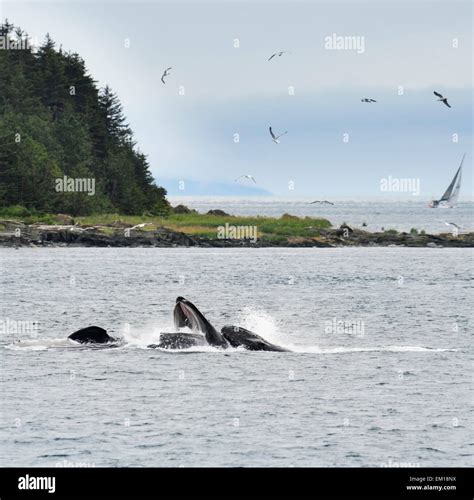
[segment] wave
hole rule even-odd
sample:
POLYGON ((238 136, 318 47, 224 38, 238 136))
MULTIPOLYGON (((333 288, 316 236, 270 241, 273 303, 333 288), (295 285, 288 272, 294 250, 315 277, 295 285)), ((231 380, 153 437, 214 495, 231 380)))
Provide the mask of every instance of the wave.
MULTIPOLYGON (((297 346, 288 344, 280 343, 281 346, 289 349, 291 353, 306 354, 339 354, 373 352, 396 352, 400 353, 407 352, 455 352, 459 349, 445 348, 436 348, 421 346, 392 346, 356 347, 349 347, 341 346, 322 348, 318 346, 297 346)), ((59 348, 64 349, 103 349, 109 347, 113 347, 107 345, 87 346, 73 342, 68 339, 37 339, 20 341, 4 346, 8 349, 24 349, 36 351, 59 348)), ((211 346, 196 346, 183 349, 154 349, 149 352, 183 353, 227 353, 250 352, 242 347, 224 350, 211 346)), ((147 334, 145 340, 143 337, 129 336, 121 346, 114 345, 114 347, 146 349, 148 345, 159 340, 159 333, 151 335, 147 334)), ((281 355, 286 353, 271 353, 281 355)))
POLYGON ((13 349, 45 350, 51 348, 71 348, 84 347, 79 344, 68 339, 60 338, 56 339, 40 339, 20 340, 6 346, 6 348, 13 349))
POLYGON ((297 347, 292 350, 295 352, 305 353, 326 354, 355 353, 358 352, 456 352, 458 349, 446 348, 435 348, 420 346, 391 346, 357 347, 339 347, 321 348, 317 346, 307 347, 301 346, 303 347, 297 347))

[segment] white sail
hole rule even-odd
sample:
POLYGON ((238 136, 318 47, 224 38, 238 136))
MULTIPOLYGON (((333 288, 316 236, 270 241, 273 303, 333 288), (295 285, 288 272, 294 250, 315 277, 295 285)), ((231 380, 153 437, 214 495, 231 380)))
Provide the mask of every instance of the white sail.
POLYGON ((461 184, 462 174, 462 167, 465 156, 464 154, 461 163, 455 175, 450 184, 443 195, 439 200, 431 202, 431 207, 452 208, 456 206, 458 201, 461 184))
POLYGON ((448 200, 448 202, 449 206, 453 207, 457 205, 458 201, 461 184, 462 174, 462 165, 464 160, 465 154, 462 159, 461 164, 458 170, 457 175, 457 180, 454 189, 451 194, 451 195, 448 200))

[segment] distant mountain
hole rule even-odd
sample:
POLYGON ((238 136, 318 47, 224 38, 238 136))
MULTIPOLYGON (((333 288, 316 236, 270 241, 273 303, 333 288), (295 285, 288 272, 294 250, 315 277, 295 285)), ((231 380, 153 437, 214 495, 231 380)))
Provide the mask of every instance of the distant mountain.
POLYGON ((166 190, 169 196, 258 196, 272 196, 273 194, 269 191, 259 187, 252 183, 254 185, 234 182, 235 183, 217 182, 210 181, 208 182, 191 180, 165 179, 160 178, 160 183, 166 190), (180 183, 184 183, 184 189, 180 189, 180 183))

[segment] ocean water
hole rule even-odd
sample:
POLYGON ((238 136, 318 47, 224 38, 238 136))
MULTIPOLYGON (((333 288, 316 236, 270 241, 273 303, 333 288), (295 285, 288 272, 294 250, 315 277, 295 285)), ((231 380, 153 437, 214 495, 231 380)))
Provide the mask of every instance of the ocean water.
POLYGON ((169 199, 173 205, 184 204, 199 211, 204 213, 209 210, 219 208, 232 215, 257 215, 279 217, 285 213, 300 216, 320 217, 327 218, 335 225, 339 225, 345 222, 357 228, 363 228, 362 224, 366 223, 365 229, 369 231, 381 231, 382 228, 408 232, 413 228, 435 234, 452 231, 453 227, 445 224, 452 222, 460 226, 460 233, 474 231, 474 201, 463 201, 454 209, 432 209, 428 207, 428 200, 419 201, 415 196, 413 200, 386 200, 375 199, 368 201, 345 199, 329 199, 334 205, 309 204, 315 199, 306 198, 256 197, 243 199, 238 197, 206 197, 176 196, 169 199))
POLYGON ((0 250, 1 311, 0 358, 1 391, 0 466, 420 466, 472 466, 473 439, 470 410, 472 362, 472 252, 468 249, 361 248, 316 249, 161 249, 30 248, 0 250), (164 331, 172 331, 172 309, 179 294, 193 301, 216 327, 231 323, 250 328, 271 341, 289 347, 293 352, 273 353, 205 348, 183 351, 160 351, 145 348, 164 331), (124 347, 104 349, 84 348, 64 339, 75 330, 94 323, 125 339, 124 347))

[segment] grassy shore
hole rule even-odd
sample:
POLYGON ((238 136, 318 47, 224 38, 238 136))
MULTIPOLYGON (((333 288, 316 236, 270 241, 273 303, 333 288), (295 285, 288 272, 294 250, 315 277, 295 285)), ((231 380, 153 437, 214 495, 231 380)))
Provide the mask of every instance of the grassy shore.
MULTIPOLYGON (((215 215, 194 213, 182 214, 171 214, 164 216, 145 215, 141 216, 131 216, 114 213, 110 214, 99 214, 74 218, 74 223, 83 226, 93 226, 101 229, 105 234, 118 225, 131 226, 143 223, 148 224, 140 230, 145 231, 154 231, 159 227, 164 227, 173 231, 178 231, 191 236, 197 236, 211 238, 217 238, 219 227, 223 227, 226 223, 232 226, 255 227, 259 238, 272 239, 285 239, 293 237, 306 237, 318 230, 331 228, 331 224, 327 219, 307 217, 302 218, 286 214, 279 218, 255 216, 243 216, 215 215)), ((25 224, 41 223, 51 225, 65 224, 61 215, 40 215, 24 214, 20 216, 10 211, 0 211, 0 219, 16 220, 25 224)))
POLYGON ((255 226, 259 237, 277 236, 286 237, 307 236, 310 229, 325 229, 331 227, 331 223, 327 219, 311 218, 302 218, 286 215, 279 218, 263 217, 224 216, 200 214, 173 214, 166 217, 142 217, 120 216, 116 214, 110 214, 103 216, 78 218, 77 221, 81 224, 95 225, 100 224, 110 224, 118 220, 125 223, 134 224, 146 222, 151 224, 142 229, 154 230, 155 227, 162 226, 174 231, 178 231, 193 236, 199 236, 212 238, 217 236, 218 228, 228 224, 234 226, 255 226))
POLYGON ((463 247, 474 247, 474 233, 429 235, 414 229, 408 233, 391 230, 373 233, 344 225, 334 228, 326 218, 301 217, 285 214, 279 218, 252 216, 247 217, 227 215, 223 212, 200 214, 196 212, 176 213, 160 216, 145 215, 141 216, 132 216, 117 214, 100 214, 73 218, 65 214, 41 215, 10 210, 0 212, 0 246, 50 246, 61 245, 113 247, 135 246, 182 247, 196 246, 209 247, 323 247, 356 246, 463 247))

